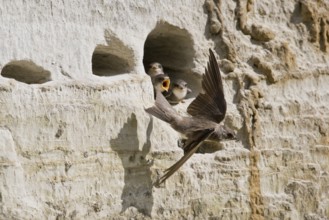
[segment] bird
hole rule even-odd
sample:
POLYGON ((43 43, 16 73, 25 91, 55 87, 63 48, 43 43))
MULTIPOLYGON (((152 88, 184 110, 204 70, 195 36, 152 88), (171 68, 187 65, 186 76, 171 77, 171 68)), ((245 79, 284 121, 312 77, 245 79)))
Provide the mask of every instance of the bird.
POLYGON ((152 83, 154 88, 154 95, 156 95, 156 92, 159 91, 167 95, 168 90, 169 92, 170 84, 170 79, 168 75, 164 73, 163 68, 161 64, 157 62, 152 62, 154 63, 149 64, 149 68, 147 72, 147 73, 151 78, 152 83))
POLYGON ((157 76, 155 75, 164 74, 163 68, 161 64, 157 62, 154 62, 149 64, 149 68, 147 73, 151 78, 157 76))
POLYGON ((168 91, 170 87, 170 77, 165 74, 159 74, 151 78, 154 89, 154 94, 156 95, 158 91, 161 93, 168 92, 168 91))
POLYGON ((170 104, 174 105, 184 101, 183 100, 186 96, 188 94, 192 92, 192 90, 191 89, 187 87, 187 83, 183 80, 181 79, 177 79, 172 83, 172 87, 170 89, 169 94, 166 98, 170 104))
POLYGON ((172 128, 186 137, 186 140, 183 145, 184 154, 182 158, 170 167, 166 169, 164 175, 157 180, 153 185, 158 186, 164 182, 180 168, 198 149, 203 141, 207 140, 209 141, 232 140, 236 139, 236 135, 234 131, 224 125, 219 124, 225 117, 227 106, 224 94, 222 80, 217 61, 213 52, 210 48, 209 51, 209 61, 205 70, 202 81, 202 86, 203 92, 199 93, 198 95, 187 108, 187 113, 191 116, 183 116, 179 115, 162 94, 161 92, 157 91, 155 103, 152 107, 145 109, 146 112, 157 118, 170 124, 172 128))

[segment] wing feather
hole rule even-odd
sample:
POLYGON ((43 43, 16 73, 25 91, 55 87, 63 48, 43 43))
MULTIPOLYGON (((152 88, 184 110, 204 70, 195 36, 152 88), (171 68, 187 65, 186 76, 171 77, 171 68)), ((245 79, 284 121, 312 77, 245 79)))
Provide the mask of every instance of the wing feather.
POLYGON ((205 73, 203 77, 202 86, 204 93, 200 93, 196 98, 189 106, 187 110, 188 113, 193 116, 201 116, 209 119, 218 123, 222 121, 226 113, 226 101, 224 96, 222 80, 220 72, 217 61, 211 49, 208 51, 210 52, 209 61, 205 70, 205 73))

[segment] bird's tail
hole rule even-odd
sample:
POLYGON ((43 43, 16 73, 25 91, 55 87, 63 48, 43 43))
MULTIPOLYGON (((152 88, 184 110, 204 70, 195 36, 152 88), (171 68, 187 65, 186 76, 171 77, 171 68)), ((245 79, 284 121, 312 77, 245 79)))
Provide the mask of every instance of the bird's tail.
POLYGON ((198 149, 203 141, 207 139, 214 130, 215 129, 205 129, 205 130, 198 132, 194 133, 196 135, 191 138, 187 139, 184 145, 184 156, 172 166, 165 170, 165 174, 157 180, 154 184, 157 187, 172 175, 192 156, 198 149))
POLYGON ((168 123, 172 122, 178 115, 177 113, 165 98, 162 94, 162 93, 158 91, 156 95, 155 105, 149 108, 145 109, 146 112, 158 118, 159 119, 168 123))

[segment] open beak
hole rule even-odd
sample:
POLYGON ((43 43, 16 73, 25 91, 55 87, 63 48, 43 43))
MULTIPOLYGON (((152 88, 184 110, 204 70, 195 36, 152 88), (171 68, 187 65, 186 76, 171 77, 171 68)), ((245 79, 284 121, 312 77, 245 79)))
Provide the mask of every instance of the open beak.
POLYGON ((162 89, 163 89, 167 92, 168 92, 170 85, 170 79, 168 78, 169 79, 165 79, 162 83, 162 89))

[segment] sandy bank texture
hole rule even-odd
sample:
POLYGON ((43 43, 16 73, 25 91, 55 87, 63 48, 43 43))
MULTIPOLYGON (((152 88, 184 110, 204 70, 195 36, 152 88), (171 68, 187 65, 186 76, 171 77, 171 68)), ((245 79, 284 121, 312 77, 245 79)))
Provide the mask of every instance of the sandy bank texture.
POLYGON ((327 0, 263 1, 248 0, 114 1, 107 0, 67 1, 8 1, 2 0, 0 6, 0 219, 240 219, 301 219, 310 220, 329 219, 329 4, 327 0), (228 108, 224 123, 238 132, 239 142, 229 141, 213 146, 203 146, 203 153, 196 154, 160 188, 153 188, 152 183, 158 175, 181 157, 183 153, 177 145, 178 135, 169 125, 149 116, 143 109, 153 104, 153 91, 150 79, 145 73, 144 65, 156 61, 160 62, 172 78, 184 78, 194 91, 186 102, 175 107, 182 113, 200 90, 201 76, 208 58, 208 48, 214 48, 221 69, 228 108))

